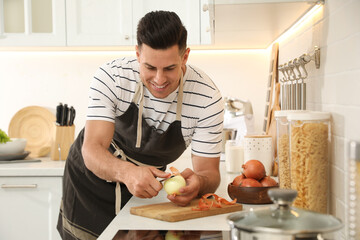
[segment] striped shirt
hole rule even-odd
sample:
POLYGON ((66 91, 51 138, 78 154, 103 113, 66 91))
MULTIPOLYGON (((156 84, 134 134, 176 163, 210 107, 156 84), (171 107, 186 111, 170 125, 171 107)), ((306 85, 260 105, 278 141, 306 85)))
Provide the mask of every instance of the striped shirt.
MULTIPOLYGON (((220 156, 222 135, 224 107, 224 103, 220 92, 215 85, 207 75, 199 69, 191 65, 187 65, 184 77, 183 98, 181 117, 181 128, 185 143, 187 147, 191 144, 192 154, 205 157, 216 157, 220 156)), ((141 81, 139 73, 139 64, 136 58, 122 58, 105 64, 99 68, 94 77, 90 87, 89 96, 89 101, 87 113, 87 120, 101 120, 115 122, 115 118, 123 114, 128 108, 134 96, 137 82, 141 81)), ((178 89, 165 98, 161 99, 155 98, 144 85, 144 104, 143 115, 147 123, 154 128, 160 133, 164 132, 172 122, 176 120, 176 112, 178 89)))

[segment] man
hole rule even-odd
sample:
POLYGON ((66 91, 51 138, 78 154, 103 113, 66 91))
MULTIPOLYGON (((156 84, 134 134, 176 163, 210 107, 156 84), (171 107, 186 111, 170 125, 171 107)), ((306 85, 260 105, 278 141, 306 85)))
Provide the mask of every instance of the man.
POLYGON ((63 187, 63 198, 59 218, 58 229, 63 239, 95 239, 100 234, 132 196, 143 198, 153 198, 162 189, 162 185, 157 178, 167 178, 171 174, 164 172, 166 166, 177 159, 191 142, 193 170, 187 168, 180 173, 186 180, 187 185, 180 190, 181 196, 167 196, 169 200, 181 206, 186 206, 193 198, 215 191, 220 182, 219 163, 221 148, 221 135, 223 123, 223 102, 220 92, 206 74, 193 66, 187 65, 190 49, 186 47, 187 32, 178 16, 174 12, 156 11, 147 14, 140 20, 137 31, 136 58, 126 58, 115 60, 102 66, 95 75, 91 86, 86 126, 72 146, 65 167, 63 187))

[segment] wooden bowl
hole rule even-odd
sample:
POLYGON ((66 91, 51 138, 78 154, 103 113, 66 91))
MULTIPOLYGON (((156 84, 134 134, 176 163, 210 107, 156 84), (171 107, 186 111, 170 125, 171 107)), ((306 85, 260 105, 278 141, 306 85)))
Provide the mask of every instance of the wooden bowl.
POLYGON ((272 202, 267 193, 268 190, 272 188, 278 188, 278 186, 270 187, 243 187, 235 186, 230 183, 229 185, 228 183, 228 193, 231 199, 237 199, 237 203, 250 204, 267 204, 272 203, 272 202))

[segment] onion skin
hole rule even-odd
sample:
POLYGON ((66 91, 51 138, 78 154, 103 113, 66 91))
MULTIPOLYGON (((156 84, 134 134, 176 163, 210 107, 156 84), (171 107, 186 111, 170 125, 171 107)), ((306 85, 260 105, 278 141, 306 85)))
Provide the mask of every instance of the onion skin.
POLYGON ((261 183, 263 187, 269 187, 278 186, 278 184, 274 179, 269 176, 267 176, 263 178, 260 182, 261 183))
POLYGON ((240 186, 241 182, 242 184, 243 179, 247 178, 245 176, 245 175, 242 174, 234 178, 234 181, 233 179, 232 185, 236 186, 240 186))
POLYGON ((261 183, 254 179, 250 178, 245 178, 247 179, 243 179, 241 184, 240 187, 263 187, 261 183))
POLYGON ((256 180, 260 180, 266 176, 266 173, 264 165, 259 161, 257 160, 250 160, 243 164, 242 167, 244 170, 243 169, 243 173, 246 177, 247 178, 252 178, 256 180))

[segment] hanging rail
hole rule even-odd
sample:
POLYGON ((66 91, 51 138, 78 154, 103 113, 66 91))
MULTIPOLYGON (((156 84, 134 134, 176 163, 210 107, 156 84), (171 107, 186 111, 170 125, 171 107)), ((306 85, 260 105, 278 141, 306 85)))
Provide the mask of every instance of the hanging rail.
POLYGON ((308 77, 308 73, 305 67, 305 65, 314 60, 316 69, 320 69, 320 47, 315 46, 314 52, 309 54, 303 54, 297 58, 296 58, 278 66, 278 71, 282 73, 283 77, 279 79, 281 86, 280 96, 281 100, 281 109, 286 110, 306 110, 306 84, 304 80, 308 77))

